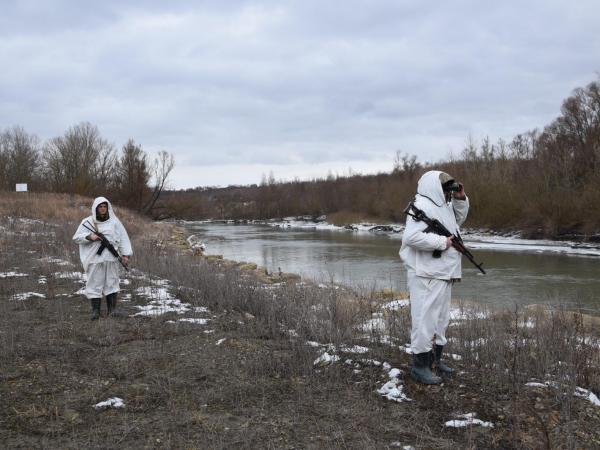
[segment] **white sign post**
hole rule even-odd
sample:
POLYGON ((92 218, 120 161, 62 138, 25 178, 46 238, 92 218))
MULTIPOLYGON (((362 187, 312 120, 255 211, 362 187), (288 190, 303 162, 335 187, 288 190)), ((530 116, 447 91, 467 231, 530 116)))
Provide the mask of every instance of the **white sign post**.
POLYGON ((27 184, 25 183, 17 183, 16 186, 16 192, 27 192, 27 184))

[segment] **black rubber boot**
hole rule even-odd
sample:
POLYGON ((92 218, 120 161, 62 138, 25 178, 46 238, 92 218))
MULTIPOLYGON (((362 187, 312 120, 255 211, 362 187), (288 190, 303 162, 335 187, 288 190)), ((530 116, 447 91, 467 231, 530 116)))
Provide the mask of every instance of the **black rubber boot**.
POLYGON ((413 354, 413 367, 411 368, 410 375, 414 380, 427 385, 434 385, 439 384, 442 382, 441 378, 433 374, 430 367, 431 352, 426 352, 418 354, 413 354))
POLYGON ((111 293, 106 296, 107 308, 107 316, 112 316, 114 313, 116 308, 117 300, 117 293, 111 293))
POLYGON ((92 312, 91 319, 92 321, 97 320, 98 320, 100 316, 101 302, 101 298, 92 298, 91 300, 92 312))
POLYGON ((435 365, 439 374, 443 376, 451 376, 454 374, 455 370, 449 367, 441 361, 441 358, 443 351, 444 346, 435 344, 434 349, 434 359, 435 365))

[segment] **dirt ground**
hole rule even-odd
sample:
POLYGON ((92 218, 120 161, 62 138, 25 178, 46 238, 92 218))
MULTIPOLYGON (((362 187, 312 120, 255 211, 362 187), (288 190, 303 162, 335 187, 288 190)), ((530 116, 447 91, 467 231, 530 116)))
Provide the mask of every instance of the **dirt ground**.
MULTIPOLYGON (((139 291, 149 283, 147 276, 133 271, 122 291, 118 317, 104 317, 91 323, 90 304, 78 291, 83 286, 76 272, 81 270, 74 255, 44 240, 9 239, 4 235, 0 260, 0 349, 0 440, 2 448, 137 448, 227 449, 236 448, 295 449, 349 448, 356 449, 410 448, 421 449, 467 448, 600 448, 600 408, 581 398, 556 396, 549 388, 529 388, 517 396, 462 361, 451 362, 460 373, 440 386, 429 387, 416 384, 409 378, 410 355, 391 346, 371 345, 367 355, 339 351, 340 361, 325 365, 313 364, 322 351, 283 331, 278 338, 261 333, 261 321, 250 314, 220 309, 200 303, 193 293, 177 292, 177 297, 195 308, 183 314, 171 312, 154 317, 134 316, 148 301, 139 291), (409 401, 400 403, 385 399, 376 392, 389 378, 381 363, 385 362, 403 372, 400 376, 409 401), (473 411, 479 419, 493 423, 493 427, 470 426, 458 429, 444 426, 446 421, 473 411), (96 409, 92 406, 115 396, 124 400, 125 407, 96 409), (178 321, 182 318, 209 319, 205 324, 178 321), (43 296, 14 297, 20 293, 35 293, 43 296), (563 402, 570 402, 567 417, 563 402)), ((347 344, 366 344, 358 340, 347 344)))

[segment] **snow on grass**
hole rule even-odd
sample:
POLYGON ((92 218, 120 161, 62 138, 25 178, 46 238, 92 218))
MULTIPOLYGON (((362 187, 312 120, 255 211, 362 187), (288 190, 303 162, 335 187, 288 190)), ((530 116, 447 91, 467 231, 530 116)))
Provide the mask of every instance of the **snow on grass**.
POLYGON ((351 346, 343 344, 338 347, 331 343, 327 344, 323 344, 313 341, 307 341, 306 344, 312 347, 319 348, 325 348, 326 351, 333 353, 339 352, 348 353, 362 354, 367 353, 370 349, 367 347, 357 345, 351 346))
POLYGON ((125 406, 124 400, 118 397, 114 397, 106 400, 102 402, 100 402, 94 405, 93 406, 94 409, 99 410, 111 407, 114 408, 124 408, 125 406))
POLYGON ((462 308, 451 308, 450 315, 450 320, 454 321, 458 321, 470 319, 486 319, 489 315, 483 312, 479 312, 462 308))
POLYGON ((49 257, 46 257, 40 258, 40 261, 57 265, 64 266, 70 265, 69 266, 75 265, 69 261, 63 259, 47 256, 49 257))
POLYGON ((87 277, 84 273, 76 271, 71 271, 73 272, 56 272, 52 275, 56 278, 61 279, 70 279, 77 280, 83 283, 85 283, 87 279, 87 277))
POLYGON ((388 368, 388 374, 389 380, 380 388, 376 392, 385 398, 392 401, 399 402, 412 401, 404 392, 404 388, 399 377, 402 373, 401 369, 394 368, 390 368, 390 366, 387 362, 383 364, 384 369, 388 368))
POLYGON ((26 293, 22 293, 14 294, 11 298, 11 299, 17 301, 21 301, 26 300, 33 297, 40 298, 45 298, 47 297, 43 294, 34 292, 24 292, 26 293))
POLYGON ((380 316, 382 315, 378 313, 374 313, 372 318, 363 323, 359 328, 364 332, 371 333, 385 332, 387 329, 387 323, 385 319, 380 316))
POLYGON ((391 443, 390 442, 390 447, 402 447, 402 450, 415 450, 415 448, 413 446, 409 445, 404 445, 400 442, 399 441, 395 441, 391 443))
POLYGON ((24 277, 28 276, 28 274, 11 271, 12 272, 0 272, 0 278, 9 278, 24 277))
POLYGON ((487 422, 476 418, 476 413, 469 413, 465 414, 457 415, 455 419, 445 422, 444 427, 453 427, 457 428, 470 426, 477 425, 488 428, 493 428, 494 426, 492 422, 487 422))
MULTIPOLYGON (((589 401, 594 405, 600 407, 600 399, 592 392, 586 389, 580 387, 576 387, 573 395, 577 397, 582 398, 589 401)), ((547 388, 549 387, 557 389, 561 386, 557 383, 552 381, 547 381, 543 383, 537 382, 529 382, 524 385, 528 387, 539 388, 547 388)))
POLYGON ((339 347, 339 351, 347 353, 356 353, 361 354, 369 352, 369 348, 362 346, 355 345, 351 347, 350 347, 343 345, 339 347))
POLYGON ((383 305, 382 306, 381 308, 387 310, 395 311, 399 310, 408 306, 410 306, 410 301, 407 299, 397 299, 399 300, 394 300, 383 305))
POLYGON ((182 318, 177 321, 178 322, 184 322, 196 324, 201 325, 206 325, 210 320, 211 319, 199 318, 182 318))
POLYGON ((363 359, 359 361, 366 365, 370 365, 378 367, 383 365, 382 364, 380 361, 372 359, 363 359))
POLYGON ((221 338, 223 339, 219 339, 216 343, 215 345, 219 346, 220 345, 227 339, 225 338, 221 338))
POLYGON ((155 300, 144 306, 134 306, 141 311, 132 316, 149 316, 149 317, 162 315, 171 312, 179 314, 184 314, 190 310, 189 306, 176 299, 168 299, 164 300, 155 300))
POLYGON ((410 347, 410 344, 405 344, 404 346, 400 346, 399 349, 403 351, 407 354, 411 354, 413 353, 410 347))
POLYGON ((132 316, 157 316, 172 312, 179 314, 186 313, 192 309, 191 305, 182 302, 178 299, 174 298, 168 291, 166 287, 163 287, 165 283, 156 283, 160 286, 149 286, 141 287, 135 290, 136 295, 147 298, 152 300, 147 305, 139 306, 140 305, 134 306, 141 311, 132 316))
POLYGON ((324 352, 323 354, 316 359, 313 363, 313 365, 324 366, 336 362, 340 360, 339 356, 334 354, 330 355, 328 352, 324 352))
POLYGON ((530 383, 526 383, 527 388, 528 387, 532 387, 543 388, 549 387, 549 385, 545 383, 533 382, 528 382, 530 383))
POLYGON ((578 387, 577 386, 574 395, 578 397, 583 398, 589 401, 596 406, 600 406, 600 399, 592 392, 588 390, 578 387))

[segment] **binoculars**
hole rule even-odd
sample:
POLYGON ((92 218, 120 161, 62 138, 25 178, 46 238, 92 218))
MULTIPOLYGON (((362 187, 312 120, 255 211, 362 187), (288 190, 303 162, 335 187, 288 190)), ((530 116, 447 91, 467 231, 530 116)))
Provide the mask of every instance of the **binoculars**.
POLYGON ((455 180, 450 180, 442 184, 443 191, 446 192, 460 192, 462 189, 462 187, 461 183, 460 183, 455 180))

